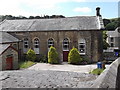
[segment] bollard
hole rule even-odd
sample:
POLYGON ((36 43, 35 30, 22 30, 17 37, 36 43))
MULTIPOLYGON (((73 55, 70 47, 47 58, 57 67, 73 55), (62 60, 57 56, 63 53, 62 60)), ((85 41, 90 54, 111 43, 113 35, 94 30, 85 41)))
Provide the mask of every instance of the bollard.
POLYGON ((97 63, 97 68, 100 69, 102 69, 102 63, 100 62, 97 63))

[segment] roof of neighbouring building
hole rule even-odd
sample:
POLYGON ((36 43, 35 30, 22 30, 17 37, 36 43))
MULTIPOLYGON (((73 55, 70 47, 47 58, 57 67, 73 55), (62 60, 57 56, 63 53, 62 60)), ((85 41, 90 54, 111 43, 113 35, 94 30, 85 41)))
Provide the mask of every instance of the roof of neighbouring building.
MULTIPOLYGON (((0 44, 0 55, 1 55, 7 50, 9 49, 7 48, 10 48, 16 51, 17 53, 17 50, 9 44, 0 44)), ((9 54, 10 54, 10 53, 9 52, 9 54)))
POLYGON ((20 41, 20 40, 13 36, 5 32, 0 32, 0 43, 7 43, 16 42, 20 41))
POLYGON ((107 31, 107 35, 110 37, 120 37, 120 33, 119 30, 120 28, 119 27, 117 28, 113 31, 107 31))
POLYGON ((69 17, 65 18, 49 19, 32 19, 16 20, 3 20, 5 21, 1 22, 0 27, 0 31, 14 32, 15 31, 47 31, 62 30, 101 30, 99 29, 104 28, 102 18, 97 16, 80 16, 76 17, 69 17))
POLYGON ((0 44, 0 54, 2 54, 2 52, 3 52, 11 45, 9 44, 0 44))

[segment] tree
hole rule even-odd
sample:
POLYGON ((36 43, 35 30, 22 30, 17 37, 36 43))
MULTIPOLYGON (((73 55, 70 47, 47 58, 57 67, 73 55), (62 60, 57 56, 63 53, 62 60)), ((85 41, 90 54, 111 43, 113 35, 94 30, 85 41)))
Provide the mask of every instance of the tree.
POLYGON ((29 16, 29 19, 34 19, 34 16, 29 16))
POLYGON ((73 47, 70 51, 68 55, 68 63, 73 64, 79 64, 83 62, 83 60, 80 56, 79 51, 75 48, 73 47))
POLYGON ((53 64, 58 64, 59 63, 59 59, 58 54, 56 50, 53 46, 51 46, 49 51, 48 54, 48 63, 53 64))
POLYGON ((118 18, 118 22, 117 26, 120 27, 120 17, 118 18))
POLYGON ((108 19, 103 19, 104 24, 105 26, 110 23, 110 20, 108 19))
POLYGON ((35 61, 36 59, 36 55, 34 51, 35 50, 29 49, 27 52, 27 57, 26 55, 27 59, 27 60, 31 61, 35 61))
POLYGON ((41 19, 41 17, 40 16, 36 16, 33 18, 37 19, 41 19))
POLYGON ((107 23, 106 28, 108 30, 115 30, 116 26, 115 22, 112 22, 108 24, 107 23))
POLYGON ((104 32, 103 30, 103 49, 108 49, 106 48, 110 46, 109 45, 106 41, 107 37, 108 37, 105 30, 104 32))

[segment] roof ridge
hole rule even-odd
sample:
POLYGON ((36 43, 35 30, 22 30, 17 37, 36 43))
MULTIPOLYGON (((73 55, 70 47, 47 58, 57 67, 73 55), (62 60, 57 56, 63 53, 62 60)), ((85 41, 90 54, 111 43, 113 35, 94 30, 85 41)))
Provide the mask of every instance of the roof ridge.
POLYGON ((58 19, 62 19, 69 18, 73 18, 86 17, 98 17, 96 16, 74 16, 72 17, 59 18, 49 18, 37 19, 20 19, 8 20, 7 19, 4 21, 12 21, 19 20, 17 21, 26 20, 34 20, 32 21, 37 20, 45 20, 58 19))

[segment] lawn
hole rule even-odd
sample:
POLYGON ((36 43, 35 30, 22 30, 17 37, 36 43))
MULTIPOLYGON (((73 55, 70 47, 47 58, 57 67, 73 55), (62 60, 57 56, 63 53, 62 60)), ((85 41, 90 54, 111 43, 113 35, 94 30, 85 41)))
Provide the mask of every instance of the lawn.
POLYGON ((37 63, 30 61, 23 61, 19 63, 19 67, 20 69, 25 68, 27 68, 37 63))
POLYGON ((105 70, 103 69, 97 69, 99 68, 95 69, 90 72, 92 74, 99 75, 105 70))

